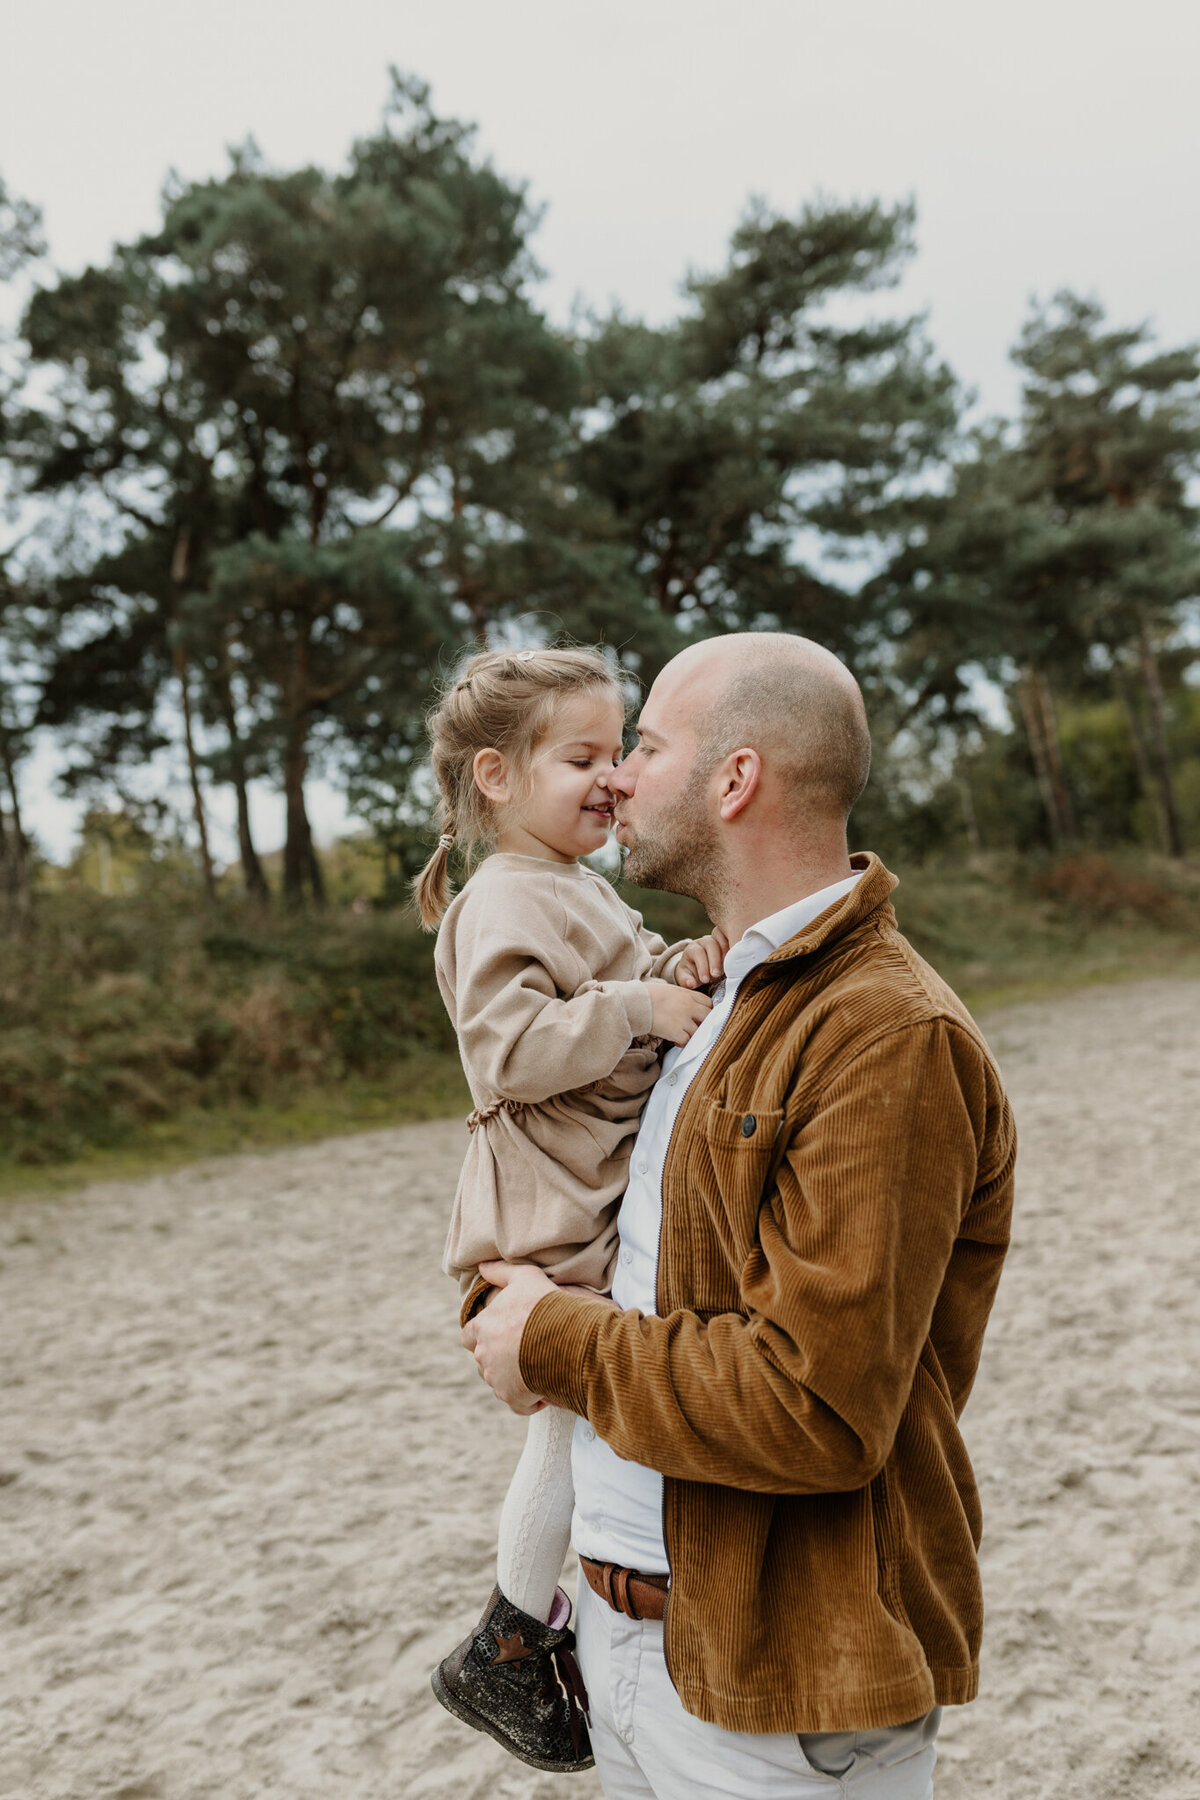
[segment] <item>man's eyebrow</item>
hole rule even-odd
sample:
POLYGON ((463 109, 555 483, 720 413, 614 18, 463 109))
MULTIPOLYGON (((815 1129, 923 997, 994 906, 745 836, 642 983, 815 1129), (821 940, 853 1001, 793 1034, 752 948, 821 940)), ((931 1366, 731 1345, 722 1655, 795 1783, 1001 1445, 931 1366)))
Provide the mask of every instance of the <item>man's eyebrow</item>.
POLYGON ((639 722, 634 729, 639 739, 652 739, 658 743, 664 742, 663 737, 651 728, 643 727, 639 722))

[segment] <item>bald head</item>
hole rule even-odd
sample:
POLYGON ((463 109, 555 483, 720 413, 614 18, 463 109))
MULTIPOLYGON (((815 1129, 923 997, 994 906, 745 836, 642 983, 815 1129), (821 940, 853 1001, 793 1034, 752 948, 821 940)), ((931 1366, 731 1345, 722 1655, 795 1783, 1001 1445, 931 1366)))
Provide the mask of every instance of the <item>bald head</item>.
POLYGON ((683 696, 696 723, 699 771, 709 772, 734 749, 755 748, 775 778, 787 810, 798 816, 846 819, 866 784, 870 763, 870 737, 861 692, 852 674, 830 651, 812 641, 780 632, 736 633, 691 645, 666 665, 654 687, 668 697, 683 696))

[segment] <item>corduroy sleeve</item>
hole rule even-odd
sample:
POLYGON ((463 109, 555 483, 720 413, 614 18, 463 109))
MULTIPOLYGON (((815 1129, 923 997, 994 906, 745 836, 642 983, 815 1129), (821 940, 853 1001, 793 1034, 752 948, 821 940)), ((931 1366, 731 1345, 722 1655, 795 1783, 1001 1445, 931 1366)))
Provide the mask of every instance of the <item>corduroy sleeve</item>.
POLYGON ((576 993, 583 965, 567 946, 567 922, 562 904, 547 886, 529 884, 522 889, 519 919, 481 902, 463 909, 456 936, 456 999, 459 1039, 464 1062, 496 1096, 534 1104, 609 1076, 635 1037, 650 1033, 652 1016, 651 997, 644 983, 636 980, 589 983, 586 991, 576 993))
MULTIPOLYGON (((662 1318, 598 1307, 568 1295, 549 1296, 535 1308, 522 1335, 521 1376, 533 1391, 584 1416, 617 1454, 671 1476, 764 1492, 809 1493, 849 1491, 871 1481, 889 1454, 964 1214, 973 1194, 986 1111, 984 1056, 969 1034, 940 1017, 899 1027, 852 1056, 793 1134, 759 1211, 757 1233, 742 1274, 743 1310, 705 1318, 682 1309, 662 1318)), ((706 1136, 718 1187, 732 1179, 738 1148, 714 1109, 706 1136)), ((992 1289, 989 1283, 978 1320, 967 1314, 959 1328, 981 1336, 992 1289)))

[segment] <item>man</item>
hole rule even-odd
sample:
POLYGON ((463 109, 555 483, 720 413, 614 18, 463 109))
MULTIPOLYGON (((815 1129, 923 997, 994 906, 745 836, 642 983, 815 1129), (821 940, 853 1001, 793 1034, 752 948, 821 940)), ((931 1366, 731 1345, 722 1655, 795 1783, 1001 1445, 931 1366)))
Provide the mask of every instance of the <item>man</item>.
POLYGON ((844 824, 868 776, 869 736, 858 686, 834 656, 808 641, 766 632, 707 641, 682 652, 654 683, 639 722, 639 744, 611 778, 631 880, 696 896, 728 939, 723 989, 688 1045, 667 1055, 634 1146, 612 1305, 558 1291, 538 1270, 496 1264, 483 1272, 501 1290, 463 1329, 484 1379, 518 1412, 545 1399, 576 1411, 574 1540, 581 1559, 579 1654, 591 1702, 593 1751, 609 1800, 760 1800, 840 1793, 871 1800, 923 1800, 930 1792, 940 1708, 975 1696, 981 1623, 978 1495, 956 1422, 970 1391, 1008 1237, 1016 1137, 998 1074, 970 1015, 898 932, 888 896, 895 882, 874 856, 848 857, 844 824))

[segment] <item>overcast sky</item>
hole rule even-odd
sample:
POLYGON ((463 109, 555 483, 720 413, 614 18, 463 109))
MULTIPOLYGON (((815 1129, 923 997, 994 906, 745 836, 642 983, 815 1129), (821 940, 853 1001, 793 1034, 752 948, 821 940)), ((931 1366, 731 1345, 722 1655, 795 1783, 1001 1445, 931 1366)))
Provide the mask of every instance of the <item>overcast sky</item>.
MULTIPOLYGON (((0 171, 12 189, 43 205, 53 262, 72 270, 154 224, 167 169, 200 178, 224 169, 226 147, 252 134, 273 164, 340 163, 351 140, 377 126, 391 62, 429 81, 438 111, 478 122, 480 147, 547 208, 536 242, 550 314, 564 320, 575 297, 659 319, 672 313, 683 273, 719 265, 731 228, 751 192, 788 211, 819 192, 839 198, 916 197, 920 249, 899 303, 929 312, 933 340, 989 411, 1011 410, 1017 389, 1006 355, 1031 298, 1067 285, 1099 297, 1118 321, 1153 319, 1166 343, 1200 338, 1200 9, 1195 0, 1006 0, 984 6, 963 0, 506 0, 122 0, 115 7, 74 0, 1 0, 0 171)), ((46 810, 43 829, 57 842, 68 829, 46 810)), ((327 830, 337 815, 328 797, 320 806, 327 830)))

